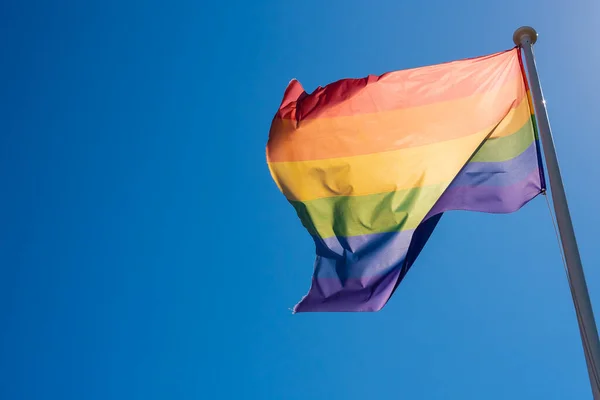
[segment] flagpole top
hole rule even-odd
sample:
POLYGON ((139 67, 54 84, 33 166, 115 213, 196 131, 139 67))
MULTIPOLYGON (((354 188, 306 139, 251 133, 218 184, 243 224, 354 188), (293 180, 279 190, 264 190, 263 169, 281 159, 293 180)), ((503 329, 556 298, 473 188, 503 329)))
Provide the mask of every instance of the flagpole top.
POLYGON ((514 43, 518 46, 522 45, 523 41, 529 38, 530 44, 533 45, 537 40, 537 35, 538 37, 537 31, 533 28, 529 26, 522 26, 515 31, 513 35, 513 39, 514 43))

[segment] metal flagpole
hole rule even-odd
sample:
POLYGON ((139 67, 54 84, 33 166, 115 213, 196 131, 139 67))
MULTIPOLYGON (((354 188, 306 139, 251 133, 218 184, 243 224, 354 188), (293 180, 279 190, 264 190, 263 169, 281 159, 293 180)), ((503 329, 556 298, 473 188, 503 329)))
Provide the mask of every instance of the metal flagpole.
POLYGON ((548 117, 535 62, 533 51, 533 45, 537 40, 537 33, 532 27, 521 27, 514 32, 513 39, 516 45, 522 49, 524 54, 528 72, 531 93, 535 111, 535 115, 545 157, 553 202, 561 241, 566 261, 567 274, 577 317, 593 395, 595 400, 600 400, 600 343, 591 303, 586 283, 565 193, 559 168, 548 117))

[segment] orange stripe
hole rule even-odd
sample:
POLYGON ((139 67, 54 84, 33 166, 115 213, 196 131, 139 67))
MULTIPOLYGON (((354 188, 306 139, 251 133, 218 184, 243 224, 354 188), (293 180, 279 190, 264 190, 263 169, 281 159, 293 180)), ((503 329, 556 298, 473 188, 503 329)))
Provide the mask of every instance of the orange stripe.
POLYGON ((294 80, 289 84, 276 117, 283 119, 300 120, 348 116, 417 107, 440 102, 450 101, 495 90, 509 81, 521 75, 517 48, 504 52, 482 57, 411 69, 391 72, 378 76, 371 75, 361 79, 343 79, 328 85, 323 88, 319 87, 311 94, 306 93, 299 82, 294 80))
POLYGON ((274 119, 272 124, 267 147, 267 157, 270 162, 304 161, 364 155, 430 144, 459 138, 479 132, 498 122, 512 109, 528 106, 522 77, 518 76, 493 91, 447 102, 431 104, 426 106, 376 113, 342 117, 303 120, 298 123, 290 120, 274 119))

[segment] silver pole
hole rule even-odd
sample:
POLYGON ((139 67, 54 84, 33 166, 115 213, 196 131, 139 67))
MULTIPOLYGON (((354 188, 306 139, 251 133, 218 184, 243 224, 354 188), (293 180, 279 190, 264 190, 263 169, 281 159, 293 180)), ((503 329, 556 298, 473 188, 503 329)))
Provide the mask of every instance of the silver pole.
POLYGON ((521 27, 514 32, 513 39, 516 45, 521 47, 524 53, 529 77, 530 88, 535 111, 535 115, 545 157, 551 192, 562 245, 566 261, 567 274, 578 322, 594 400, 600 400, 600 377, 599 373, 600 361, 600 343, 591 303, 586 283, 565 193, 560 172, 544 100, 533 53, 533 45, 537 40, 537 33, 532 27, 521 27))

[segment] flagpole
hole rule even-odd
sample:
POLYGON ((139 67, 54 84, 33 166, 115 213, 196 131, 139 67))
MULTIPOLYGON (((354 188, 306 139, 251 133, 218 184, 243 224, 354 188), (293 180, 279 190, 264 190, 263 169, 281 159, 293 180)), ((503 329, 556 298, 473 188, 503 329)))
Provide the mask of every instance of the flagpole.
POLYGON ((554 208, 563 249, 566 261, 567 274, 577 318, 594 400, 600 400, 600 343, 591 303, 587 287, 569 210, 552 137, 551 130, 533 53, 533 45, 537 40, 537 33, 533 28, 525 26, 515 30, 513 37, 514 43, 521 48, 524 54, 528 72, 531 93, 535 111, 535 115, 545 157, 554 208))

